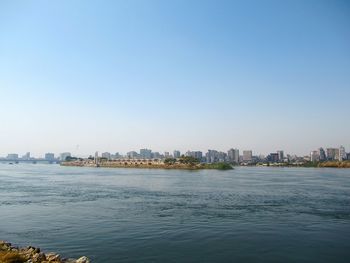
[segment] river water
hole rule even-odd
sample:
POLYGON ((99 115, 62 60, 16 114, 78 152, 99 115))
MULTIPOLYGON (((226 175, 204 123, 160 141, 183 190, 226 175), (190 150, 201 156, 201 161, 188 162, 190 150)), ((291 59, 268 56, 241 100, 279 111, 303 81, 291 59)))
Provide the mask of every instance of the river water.
POLYGON ((93 262, 300 262, 350 262, 350 169, 239 167, 231 171, 217 171, 209 170, 193 171, 65 167, 46 164, 21 164, 11 165, 0 163, 0 238, 22 246, 32 244, 47 252, 54 251, 65 257, 89 256, 93 262))

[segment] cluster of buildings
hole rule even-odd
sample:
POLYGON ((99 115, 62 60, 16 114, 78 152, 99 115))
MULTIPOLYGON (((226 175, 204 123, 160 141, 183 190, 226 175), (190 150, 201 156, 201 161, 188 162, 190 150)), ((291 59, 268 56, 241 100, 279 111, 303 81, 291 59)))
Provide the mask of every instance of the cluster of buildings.
MULTIPOLYGON (((60 158, 58 158, 56 158, 54 153, 46 153, 44 157, 45 158, 36 158, 31 156, 30 152, 28 152, 22 156, 16 153, 11 153, 6 156, 7 157, 1 158, 0 159, 0 160, 19 161, 50 161, 54 162, 59 160, 63 160, 61 158, 66 158, 67 157, 63 154, 60 155, 60 158)), ((70 153, 65 153, 68 154, 70 157, 70 153)))
MULTIPOLYGON (((134 151, 127 152, 124 156, 118 153, 103 152, 100 156, 97 151, 94 156, 89 156, 89 159, 94 159, 103 158, 107 160, 130 159, 162 160, 168 158, 179 158, 182 156, 190 156, 195 158, 204 163, 209 163, 226 162, 234 164, 247 165, 251 165, 261 163, 298 163, 313 162, 332 161, 337 160, 341 161, 346 160, 350 160, 350 153, 346 153, 345 148, 341 146, 338 148, 326 148, 326 151, 322 148, 311 152, 309 156, 285 155, 283 150, 279 150, 271 153, 266 156, 262 155, 253 155, 253 150, 243 150, 241 155, 239 149, 232 148, 225 152, 209 149, 205 154, 201 151, 188 151, 183 153, 178 150, 174 150, 172 153, 168 152, 161 153, 159 152, 154 152, 150 149, 140 149, 138 152, 134 151)), ((30 152, 28 152, 20 158, 18 154, 8 154, 6 158, 2 158, 2 160, 44 160, 53 162, 54 161, 63 161, 72 156, 70 152, 66 152, 60 153, 59 157, 57 158, 54 153, 46 153, 44 157, 36 159, 30 156, 30 152)))
MULTIPOLYGON (((156 159, 160 160, 168 158, 179 158, 182 156, 190 156, 195 158, 204 163, 209 163, 226 162, 234 164, 248 165, 260 163, 300 163, 321 161, 334 160, 350 160, 350 153, 345 153, 345 147, 341 146, 338 148, 327 148, 325 152, 321 147, 318 151, 312 151, 309 157, 307 156, 285 155, 283 150, 279 150, 275 152, 270 153, 266 156, 262 155, 253 155, 253 150, 243 150, 241 154, 239 149, 233 148, 230 149, 226 152, 209 149, 206 153, 199 151, 188 151, 183 153, 178 150, 174 150, 172 153, 168 152, 161 153, 152 151, 151 149, 141 149, 138 151, 131 151, 126 153, 126 155, 122 155, 118 153, 112 154, 108 152, 103 152, 100 157, 97 151, 94 157, 90 156, 89 159, 104 158, 108 160, 127 159, 156 159)), ((60 160, 65 160, 66 155, 62 156, 62 153, 60 160)))
POLYGON ((310 161, 313 162, 332 161, 337 160, 339 161, 350 160, 350 153, 346 153, 345 148, 346 147, 341 146, 338 148, 326 148, 326 150, 325 151, 322 147, 317 150, 311 151, 310 154, 310 161))

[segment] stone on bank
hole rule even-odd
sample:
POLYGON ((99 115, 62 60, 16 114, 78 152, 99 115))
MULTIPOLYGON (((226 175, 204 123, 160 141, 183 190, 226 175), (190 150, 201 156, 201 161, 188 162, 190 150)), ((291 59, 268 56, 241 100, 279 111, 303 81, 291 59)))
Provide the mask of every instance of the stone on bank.
POLYGON ((31 246, 21 248, 14 246, 10 243, 0 240, 0 263, 90 263, 90 260, 85 256, 78 258, 80 259, 62 258, 59 254, 53 253, 45 253, 41 252, 40 248, 36 248, 31 246))

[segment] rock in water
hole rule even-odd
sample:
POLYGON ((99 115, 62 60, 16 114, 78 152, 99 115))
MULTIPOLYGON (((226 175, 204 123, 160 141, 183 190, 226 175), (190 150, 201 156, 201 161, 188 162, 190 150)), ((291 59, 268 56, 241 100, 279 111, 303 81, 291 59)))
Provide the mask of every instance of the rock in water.
POLYGON ((90 263, 89 259, 87 257, 83 256, 84 257, 80 257, 80 258, 76 260, 76 263, 90 263))

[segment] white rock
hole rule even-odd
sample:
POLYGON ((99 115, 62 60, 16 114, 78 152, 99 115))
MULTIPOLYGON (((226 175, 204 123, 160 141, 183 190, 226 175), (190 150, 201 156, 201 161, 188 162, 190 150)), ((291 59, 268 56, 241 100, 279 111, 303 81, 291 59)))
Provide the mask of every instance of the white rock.
POLYGON ((80 257, 80 258, 76 260, 76 263, 90 263, 89 259, 87 257, 83 256, 84 257, 80 257))

